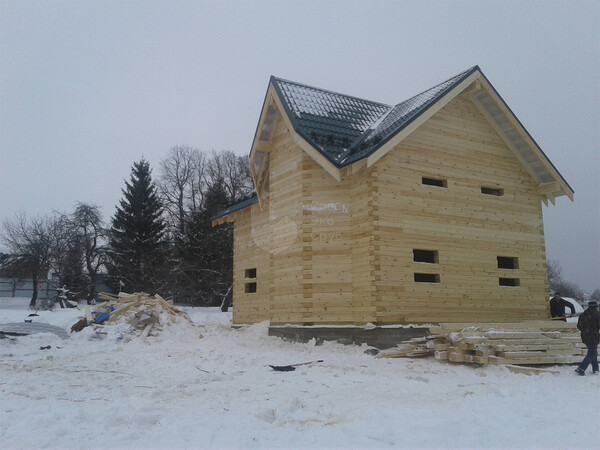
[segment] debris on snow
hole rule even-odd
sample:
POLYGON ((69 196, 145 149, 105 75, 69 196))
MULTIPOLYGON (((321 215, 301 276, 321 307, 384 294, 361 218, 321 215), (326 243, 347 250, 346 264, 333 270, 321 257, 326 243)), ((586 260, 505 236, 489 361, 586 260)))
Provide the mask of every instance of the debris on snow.
POLYGON ((312 361, 308 362, 293 364, 292 365, 280 366, 269 365, 273 370, 278 371, 293 371, 299 366, 307 365, 311 365, 317 363, 323 362, 323 360, 315 360, 317 361, 312 361))
POLYGON ((569 364, 580 362, 586 351, 585 345, 582 344, 575 324, 553 322, 533 321, 529 322, 467 326, 460 324, 442 324, 438 327, 429 328, 432 335, 426 337, 413 339, 394 348, 382 351, 378 357, 388 358, 430 356, 434 355, 436 359, 466 363, 508 365, 569 364))
POLYGON ((0 335, 15 336, 23 336, 41 333, 53 333, 63 339, 67 339, 69 336, 63 328, 50 324, 38 322, 33 322, 30 320, 22 323, 10 323, 0 324, 0 335))
POLYGON ((82 318, 72 326, 71 331, 78 332, 91 325, 110 325, 116 323, 127 324, 131 332, 143 338, 151 336, 157 336, 163 331, 164 327, 185 323, 195 327, 187 313, 174 307, 172 301, 168 301, 157 295, 151 295, 144 293, 137 293, 129 294, 125 293, 113 294, 101 292, 98 297, 105 301, 96 305, 92 308, 86 308, 86 317, 82 318))

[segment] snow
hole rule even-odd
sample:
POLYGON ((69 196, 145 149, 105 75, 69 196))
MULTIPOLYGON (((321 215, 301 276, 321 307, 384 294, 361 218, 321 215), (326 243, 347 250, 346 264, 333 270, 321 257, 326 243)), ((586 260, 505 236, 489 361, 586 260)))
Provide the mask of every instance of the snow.
MULTIPOLYGON (((516 374, 501 366, 470 366, 428 359, 378 359, 364 353, 367 346, 346 346, 336 343, 290 343, 268 335, 267 322, 238 329, 231 328, 231 313, 223 313, 215 308, 186 308, 194 322, 167 328, 157 337, 143 339, 132 334, 124 322, 105 326, 99 336, 91 326, 63 341, 54 334, 40 334, 0 340, 0 448, 432 448, 600 448, 600 376, 576 377, 573 366, 555 366, 551 372, 535 375, 516 374), (324 362, 300 366, 293 372, 275 372, 267 365, 285 365, 320 360, 324 362)), ((23 321, 29 313, 26 300, 3 299, 0 303, 0 323, 23 321)), ((40 313, 36 320, 69 329, 83 310, 58 310, 40 313)))

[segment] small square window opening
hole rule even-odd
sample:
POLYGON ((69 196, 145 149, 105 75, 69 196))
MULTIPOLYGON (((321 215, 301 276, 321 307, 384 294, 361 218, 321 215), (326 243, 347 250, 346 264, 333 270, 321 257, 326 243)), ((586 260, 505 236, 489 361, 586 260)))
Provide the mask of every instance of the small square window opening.
POLYGON ((438 251, 434 250, 413 249, 413 261, 418 262, 434 264, 438 264, 438 251))
POLYGON ((487 187, 482 186, 481 189, 481 193, 483 194, 501 197, 502 196, 504 195, 504 189, 487 187))
POLYGON ((499 278, 499 286, 517 287, 520 286, 520 279, 516 278, 499 278))
POLYGON ((414 281, 418 283, 440 283, 440 278, 439 274, 416 273, 415 273, 414 274, 414 281))
POLYGON ((422 184, 425 185, 448 188, 447 187, 447 180, 428 177, 422 177, 422 184))
POLYGON ((497 262, 498 268, 503 269, 518 269, 519 267, 518 258, 516 257, 511 257, 497 256, 497 262))

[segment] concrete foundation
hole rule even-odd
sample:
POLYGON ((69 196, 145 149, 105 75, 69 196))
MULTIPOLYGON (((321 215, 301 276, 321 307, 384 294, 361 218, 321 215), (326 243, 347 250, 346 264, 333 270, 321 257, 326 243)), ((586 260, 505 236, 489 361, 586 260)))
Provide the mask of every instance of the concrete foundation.
POLYGON ((428 327, 384 328, 380 328, 366 329, 358 327, 326 327, 294 326, 271 326, 269 329, 269 335, 279 337, 294 342, 307 342, 314 338, 317 342, 328 341, 339 341, 343 343, 360 345, 364 343, 380 350, 393 347, 412 338, 426 336, 430 333, 428 327))

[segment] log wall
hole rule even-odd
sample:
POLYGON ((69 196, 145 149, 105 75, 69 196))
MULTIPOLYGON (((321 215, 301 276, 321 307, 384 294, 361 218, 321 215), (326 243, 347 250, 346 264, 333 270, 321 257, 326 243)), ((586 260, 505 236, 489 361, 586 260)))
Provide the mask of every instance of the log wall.
POLYGON ((458 96, 377 163, 374 174, 374 203, 379 215, 375 220, 375 247, 381 276, 375 283, 380 296, 377 322, 432 322, 470 321, 479 322, 539 319, 547 317, 547 277, 541 203, 534 181, 470 101, 458 96), (414 262, 413 249, 436 251, 436 263, 414 262), (517 258, 516 269, 498 268, 498 256, 517 258), (436 275, 436 282, 415 282, 415 273, 436 275), (518 280, 518 286, 500 286, 500 278, 518 280), (440 181, 444 186, 423 185, 423 177, 440 181), (496 189, 501 196, 482 193, 482 187, 496 189))
POLYGON ((548 292, 541 201, 534 181, 470 101, 460 95, 437 113, 373 166, 342 170, 339 183, 297 145, 282 119, 275 131, 269 165, 269 197, 263 204, 263 211, 256 205, 235 213, 234 298, 234 323, 247 323, 270 320, 272 324, 294 323, 303 324, 473 322, 496 322, 541 319, 548 317, 548 292), (246 292, 245 269, 257 268, 257 292, 246 292), (414 262, 414 249, 431 251, 436 257, 434 262, 414 262), (499 268, 497 256, 511 258, 516 268, 499 268), (437 183, 443 186, 422 183, 424 177, 437 183))

